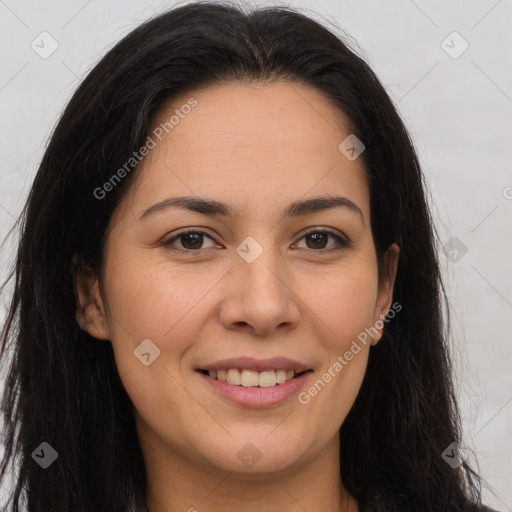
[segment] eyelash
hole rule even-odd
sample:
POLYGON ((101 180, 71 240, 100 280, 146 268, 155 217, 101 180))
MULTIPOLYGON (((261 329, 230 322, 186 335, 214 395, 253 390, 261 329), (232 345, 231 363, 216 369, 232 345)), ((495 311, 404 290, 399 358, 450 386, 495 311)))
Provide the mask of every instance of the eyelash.
MULTIPOLYGON (((326 234, 330 235, 336 239, 339 245, 328 249, 303 249, 308 253, 312 254, 323 253, 330 253, 348 248, 352 245, 349 240, 344 238, 333 231, 328 229, 311 228, 302 235, 299 241, 309 235, 317 233, 326 234)), ((186 254, 199 253, 205 249, 182 249, 172 245, 174 241, 188 234, 194 234, 205 235, 214 241, 213 236, 204 231, 196 229, 184 229, 172 237, 162 242, 163 246, 173 251, 186 254)))

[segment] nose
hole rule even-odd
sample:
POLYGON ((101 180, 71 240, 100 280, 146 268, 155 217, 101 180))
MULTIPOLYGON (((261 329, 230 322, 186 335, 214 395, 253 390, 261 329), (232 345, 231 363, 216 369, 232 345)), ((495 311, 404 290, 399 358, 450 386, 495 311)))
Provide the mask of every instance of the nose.
POLYGON ((225 296, 220 309, 220 321, 227 330, 244 330, 256 336, 267 337, 277 333, 281 334, 297 327, 300 317, 300 299, 294 291, 290 273, 285 266, 271 250, 265 250, 253 263, 248 263, 241 258, 237 258, 229 274, 229 290, 225 296))

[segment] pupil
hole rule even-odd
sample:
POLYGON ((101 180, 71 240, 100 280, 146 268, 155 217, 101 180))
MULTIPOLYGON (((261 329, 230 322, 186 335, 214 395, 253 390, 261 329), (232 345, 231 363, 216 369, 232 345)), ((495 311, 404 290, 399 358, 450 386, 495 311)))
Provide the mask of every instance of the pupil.
POLYGON ((326 235, 322 233, 316 233, 309 236, 314 239, 314 242, 315 244, 322 241, 321 239, 323 238, 325 242, 326 235), (320 241, 319 239, 320 237, 320 241))
POLYGON ((184 235, 183 236, 186 241, 187 239, 191 238, 193 239, 192 243, 193 247, 186 247, 188 245, 190 246, 191 244, 187 242, 183 244, 187 249, 188 248, 200 248, 201 244, 201 239, 202 235, 197 233, 188 233, 184 235))

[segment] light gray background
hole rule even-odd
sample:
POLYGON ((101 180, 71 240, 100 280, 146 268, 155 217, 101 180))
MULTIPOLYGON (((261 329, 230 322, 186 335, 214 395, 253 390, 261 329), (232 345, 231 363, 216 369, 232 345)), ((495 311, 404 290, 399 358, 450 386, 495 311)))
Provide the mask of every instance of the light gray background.
MULTIPOLYGON (((337 26, 356 40, 361 55, 368 61, 390 93, 410 130, 426 175, 442 245, 457 236, 468 249, 455 263, 439 248, 453 314, 452 344, 457 372, 457 388, 462 406, 465 441, 475 452, 489 489, 484 489, 485 502, 501 511, 512 511, 512 451, 510 441, 512 430, 512 238, 511 234, 512 216, 512 0, 456 1, 395 0, 387 2, 375 1, 324 0, 303 2, 293 1, 287 4, 301 9, 336 30, 337 26), (454 59, 440 45, 455 30, 470 44, 467 50, 454 59)), ((140 22, 176 3, 161 1, 109 0, 52 1, 0 0, 0 102, 1 122, 0 153, 0 238, 4 238, 21 208, 49 136, 62 109, 83 76, 106 50, 140 22), (30 46, 43 31, 48 31, 60 46, 51 56, 43 60, 30 46)), ((453 53, 463 47, 453 36, 446 41, 453 53)), ((1 277, 5 276, 7 261, 10 256, 9 249, 2 254, 1 277)), ((251 5, 265 5, 271 2, 254 1, 251 5)))

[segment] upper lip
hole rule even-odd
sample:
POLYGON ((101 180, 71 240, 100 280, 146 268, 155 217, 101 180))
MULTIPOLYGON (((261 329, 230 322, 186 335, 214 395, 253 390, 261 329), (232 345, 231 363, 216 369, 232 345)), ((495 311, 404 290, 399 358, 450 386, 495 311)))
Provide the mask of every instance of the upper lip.
POLYGON ((258 359, 247 357, 240 357, 238 358, 232 358, 219 361, 199 367, 197 370, 206 370, 210 371, 221 370, 227 370, 235 368, 252 370, 259 372, 268 371, 278 369, 293 370, 298 374, 311 368, 298 361, 283 357, 279 357, 264 359, 258 359))

